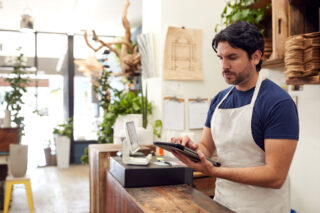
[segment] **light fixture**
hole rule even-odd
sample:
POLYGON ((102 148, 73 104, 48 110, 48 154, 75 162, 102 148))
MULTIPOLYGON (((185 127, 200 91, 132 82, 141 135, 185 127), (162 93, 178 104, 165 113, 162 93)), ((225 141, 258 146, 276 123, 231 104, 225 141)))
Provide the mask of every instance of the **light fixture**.
POLYGON ((24 13, 23 15, 22 13, 20 24, 20 29, 22 30, 26 29, 27 30, 33 30, 34 26, 34 21, 31 15, 26 13, 24 13))
POLYGON ((28 4, 28 0, 26 0, 26 4, 25 8, 22 13, 20 23, 20 30, 23 31, 33 31, 34 27, 34 20, 32 16, 31 17, 32 12, 28 4))

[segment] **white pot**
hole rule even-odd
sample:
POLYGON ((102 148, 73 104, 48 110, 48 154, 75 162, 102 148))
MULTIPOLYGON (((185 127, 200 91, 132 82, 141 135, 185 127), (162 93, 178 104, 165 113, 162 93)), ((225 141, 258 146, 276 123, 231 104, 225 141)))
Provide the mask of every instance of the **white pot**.
POLYGON ((67 168, 69 167, 70 157, 70 145, 71 143, 70 138, 69 138, 65 136, 56 136, 55 138, 56 146, 56 150, 57 164, 58 168, 67 168))
POLYGON ((6 128, 10 128, 11 126, 11 113, 7 108, 5 111, 4 122, 3 127, 6 128))
POLYGON ((144 127, 139 127, 137 131, 139 142, 140 145, 152 145, 153 143, 153 127, 150 125, 148 125, 147 129, 142 128, 144 127))
POLYGON ((28 151, 28 147, 27 145, 15 144, 10 144, 10 150, 9 165, 10 173, 15 177, 24 177, 26 173, 27 169, 28 151))
POLYGON ((142 114, 128 114, 126 115, 120 115, 118 116, 114 125, 113 143, 117 144, 121 144, 121 137, 125 137, 125 129, 124 131, 125 122, 130 121, 134 121, 136 131, 139 127, 143 126, 142 125, 142 114))

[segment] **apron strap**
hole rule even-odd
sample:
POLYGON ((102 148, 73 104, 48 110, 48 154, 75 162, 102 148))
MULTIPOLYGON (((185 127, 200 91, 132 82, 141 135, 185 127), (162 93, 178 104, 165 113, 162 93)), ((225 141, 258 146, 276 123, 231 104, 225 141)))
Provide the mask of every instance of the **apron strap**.
POLYGON ((259 92, 262 80, 263 80, 261 75, 259 75, 258 78, 255 88, 254 93, 251 100, 250 106, 252 106, 253 108, 254 105, 259 92))
POLYGON ((235 86, 232 86, 232 87, 229 91, 223 98, 219 103, 216 108, 219 109, 220 106, 223 102, 228 96, 232 90, 233 90, 235 86))
MULTIPOLYGON (((261 74, 260 76, 259 74, 258 78, 255 88, 253 96, 251 100, 250 106, 254 106, 255 101, 259 92, 262 80, 261 74)), ((219 109, 220 106, 223 102, 228 96, 230 93, 235 87, 234 85, 223 98, 219 103, 216 108, 219 109)))

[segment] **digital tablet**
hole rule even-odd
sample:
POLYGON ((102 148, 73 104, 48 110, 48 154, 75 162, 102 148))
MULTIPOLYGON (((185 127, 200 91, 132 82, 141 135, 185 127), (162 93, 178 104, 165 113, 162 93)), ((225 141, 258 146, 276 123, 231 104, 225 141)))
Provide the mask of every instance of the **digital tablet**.
MULTIPOLYGON (((180 144, 171 143, 167 142, 154 142, 153 144, 156 146, 160 147, 168 151, 178 151, 182 153, 188 157, 193 161, 195 162, 199 162, 200 160, 198 154, 193 150, 187 147, 180 144)), ((209 161, 215 166, 218 167, 222 165, 220 163, 213 160, 209 158, 205 158, 209 161)))

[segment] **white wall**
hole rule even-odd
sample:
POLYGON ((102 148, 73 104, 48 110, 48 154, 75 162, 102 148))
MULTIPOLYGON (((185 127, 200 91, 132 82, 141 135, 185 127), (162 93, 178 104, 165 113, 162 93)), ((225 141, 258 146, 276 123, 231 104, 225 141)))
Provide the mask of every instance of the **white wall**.
MULTIPOLYGON (((315 213, 320 212, 320 206, 318 194, 320 191, 320 167, 318 164, 320 161, 320 98, 320 85, 303 85, 299 91, 292 91, 292 86, 289 86, 289 94, 296 99, 299 117, 300 129, 299 140, 297 148, 291 167, 289 174, 291 178, 291 200, 292 208, 299 213, 302 212, 315 213)), ((277 69, 263 69, 261 73, 281 86, 285 84, 284 68, 279 68, 277 69)))
MULTIPOLYGON (((148 87, 149 99, 153 99, 154 103, 154 112, 156 119, 163 119, 163 114, 162 110, 163 104, 163 97, 168 96, 176 96, 180 98, 184 98, 186 103, 188 98, 194 98, 199 97, 211 99, 219 91, 227 86, 222 77, 220 71, 218 59, 215 54, 211 46, 212 39, 214 36, 214 27, 219 21, 220 14, 224 6, 224 1, 200 0, 202 1, 188 0, 143 0, 143 17, 142 24, 144 33, 152 33, 154 41, 155 55, 155 62, 157 77, 148 80, 148 87), (202 55, 203 81, 162 81, 163 56, 165 40, 168 26, 185 27, 195 29, 201 29, 203 33, 202 55), (158 85, 162 88, 159 91, 158 85)), ((189 131, 188 127, 187 106, 185 103, 185 131, 181 132, 175 131, 164 131, 163 140, 167 140, 171 137, 190 132, 194 132, 194 139, 198 140, 200 136, 201 130, 197 130, 189 131)))
MULTIPOLYGON (((200 0, 202 1, 188 0, 143 0, 143 32, 148 32, 153 34, 155 50, 156 68, 159 77, 148 80, 148 87, 149 93, 155 104, 156 117, 162 119, 162 97, 170 95, 175 95, 184 99, 193 98, 198 96, 211 98, 219 91, 227 86, 221 76, 219 63, 211 47, 211 41, 214 35, 214 26, 219 22, 220 15, 226 1, 200 0), (168 26, 184 26, 188 28, 203 29, 203 67, 204 81, 166 81, 162 80, 162 73, 163 53, 165 38, 168 26)), ((291 190, 292 208, 299 212, 315 213, 320 211, 320 205, 318 193, 320 192, 320 102, 319 93, 320 95, 320 85, 304 85, 302 91, 291 91, 289 86, 289 93, 297 97, 300 123, 300 138, 296 152, 290 169, 291 183, 291 190)), ((277 69, 262 69, 261 74, 269 78, 281 86, 285 86, 284 68, 277 69)), ((166 131, 163 139, 167 139, 172 136, 181 134, 181 132, 172 132, 166 131)), ((194 138, 198 138, 199 134, 199 130, 194 138)), ((185 130, 188 131, 186 121, 185 130)))
POLYGON ((303 85, 303 91, 291 92, 292 94, 297 95, 298 108, 300 125, 300 138, 293 162, 290 174, 291 174, 292 205, 297 212, 304 212, 313 213, 320 212, 320 205, 318 193, 320 192, 320 164, 319 166, 320 158, 320 97, 320 85, 303 85))

